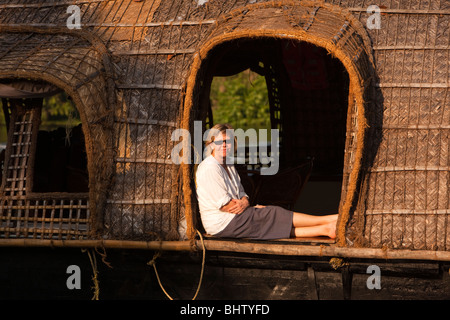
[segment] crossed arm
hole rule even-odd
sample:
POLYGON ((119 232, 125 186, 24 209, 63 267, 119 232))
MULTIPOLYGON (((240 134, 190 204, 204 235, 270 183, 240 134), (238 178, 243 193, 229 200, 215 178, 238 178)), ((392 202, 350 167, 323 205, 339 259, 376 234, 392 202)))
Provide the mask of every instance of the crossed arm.
POLYGON ((225 205, 220 208, 221 211, 235 214, 239 214, 243 212, 246 208, 250 206, 248 199, 245 195, 240 199, 232 199, 225 205))

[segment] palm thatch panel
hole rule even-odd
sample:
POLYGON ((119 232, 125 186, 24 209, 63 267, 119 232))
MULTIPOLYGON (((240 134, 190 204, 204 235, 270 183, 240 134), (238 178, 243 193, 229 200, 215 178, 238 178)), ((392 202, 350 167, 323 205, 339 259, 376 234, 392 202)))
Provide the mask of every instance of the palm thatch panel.
POLYGON ((40 109, 25 109, 22 113, 12 110, 12 117, 11 129, 18 140, 10 139, 7 152, 10 156, 10 161, 5 163, 6 169, 2 186, 4 191, 11 190, 3 200, 1 210, 9 215, 2 215, 2 227, 5 232, 21 236, 24 229, 25 236, 47 238, 60 237, 75 238, 84 237, 96 231, 97 223, 93 223, 103 215, 103 203, 105 199, 105 190, 109 185, 111 177, 111 165, 104 161, 112 158, 111 137, 112 117, 110 88, 104 78, 105 68, 102 56, 85 37, 79 37, 63 30, 51 31, 45 29, 17 28, 12 27, 2 34, 1 43, 1 62, 0 73, 2 78, 11 81, 19 79, 45 80, 66 91, 72 98, 79 109, 86 141, 90 178, 90 191, 88 195, 69 196, 64 194, 51 193, 41 197, 33 196, 30 187, 32 180, 31 172, 33 163, 26 158, 34 158, 33 141, 28 141, 32 146, 25 149, 20 147, 28 137, 34 137, 40 122, 40 109), (19 124, 28 123, 26 130, 23 126, 14 127, 14 123, 19 124), (25 157, 19 162, 14 159, 25 157))
MULTIPOLYGON (((239 46, 239 40, 272 38, 276 39, 303 40, 325 48, 334 56, 338 58, 347 69, 350 76, 349 115, 347 128, 346 157, 344 168, 344 179, 341 200, 341 216, 339 232, 341 240, 345 242, 344 231, 358 187, 367 121, 365 116, 366 110, 372 109, 372 91, 367 89, 374 78, 370 41, 359 21, 355 19, 351 14, 338 7, 306 1, 300 4, 290 1, 283 1, 250 5, 230 12, 217 21, 217 26, 202 46, 194 61, 192 71, 187 84, 187 94, 183 119, 183 128, 192 130, 192 119, 198 118, 201 91, 203 81, 208 82, 208 61, 214 48, 220 48, 227 44, 239 46)), ((193 193, 189 185, 190 169, 184 165, 184 181, 185 207, 187 208, 188 228, 195 225, 195 218, 191 217, 189 196, 193 193)))
MULTIPOLYGON (((361 208, 361 219, 357 227, 364 231, 364 244, 369 246, 417 249, 448 250, 448 233, 447 223, 449 211, 449 193, 448 186, 450 182, 448 174, 449 148, 449 126, 450 112, 448 107, 449 67, 449 16, 448 5, 441 3, 430 1, 429 2, 405 3, 391 9, 392 13, 382 15, 382 28, 378 30, 368 30, 373 42, 374 52, 379 80, 377 86, 379 91, 378 104, 383 107, 378 129, 380 140, 373 163, 368 170, 368 190, 361 208)), ((367 14, 363 12, 361 18, 367 18, 367 14)))

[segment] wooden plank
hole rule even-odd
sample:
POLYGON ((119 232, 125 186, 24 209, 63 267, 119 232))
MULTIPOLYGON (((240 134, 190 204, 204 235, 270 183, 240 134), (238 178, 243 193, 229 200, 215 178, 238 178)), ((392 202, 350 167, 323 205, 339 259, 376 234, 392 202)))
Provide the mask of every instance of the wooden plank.
POLYGON ((315 270, 312 268, 314 267, 309 266, 307 270, 308 281, 309 295, 310 299, 313 300, 319 300, 319 291, 318 293, 319 288, 317 284, 315 273, 315 270))
POLYGON ((417 260, 446 261, 450 262, 450 252, 444 251, 418 250, 405 250, 373 248, 353 248, 322 245, 306 245, 272 244, 263 241, 257 242, 249 242, 198 240, 194 242, 188 241, 144 241, 122 240, 57 240, 35 239, 0 239, 0 247, 78 247, 85 248, 98 247, 122 249, 156 250, 169 251, 199 251, 203 250, 203 244, 206 251, 216 251, 271 255, 302 256, 325 257, 394 260, 417 260))

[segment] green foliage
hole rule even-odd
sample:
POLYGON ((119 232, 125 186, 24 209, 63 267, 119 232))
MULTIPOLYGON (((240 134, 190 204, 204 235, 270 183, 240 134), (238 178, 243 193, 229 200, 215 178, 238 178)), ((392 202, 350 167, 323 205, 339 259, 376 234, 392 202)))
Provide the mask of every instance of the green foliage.
MULTIPOLYGON (((44 99, 41 116, 41 124, 40 129, 45 130, 53 130, 59 127, 73 127, 81 123, 79 114, 72 101, 70 101, 66 93, 61 93, 44 99)), ((0 143, 6 143, 7 139, 6 125, 3 111, 1 108, 0 113, 0 143)), ((2 104, 0 99, 0 101, 0 107, 2 104)))
POLYGON ((247 70, 236 75, 228 77, 215 77, 212 82, 210 95, 212 107, 214 123, 230 123, 235 129, 239 128, 246 130, 251 128, 256 129, 270 129, 270 119, 269 104, 266 83, 264 77, 247 70))
POLYGON ((65 93, 61 93, 44 99, 41 117, 42 121, 56 121, 61 120, 74 119, 79 120, 79 116, 77 111, 73 104, 65 93))

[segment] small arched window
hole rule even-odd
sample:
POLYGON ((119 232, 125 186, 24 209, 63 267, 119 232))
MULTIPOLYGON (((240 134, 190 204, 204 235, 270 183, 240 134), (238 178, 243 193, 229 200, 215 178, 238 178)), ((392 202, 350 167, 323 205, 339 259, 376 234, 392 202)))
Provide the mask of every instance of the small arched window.
POLYGON ((0 94, 7 130, 7 141, 3 159, 2 186, 0 193, 0 238, 19 238, 79 240, 94 235, 101 229, 103 212, 114 166, 111 110, 114 106, 114 92, 105 75, 109 71, 108 58, 101 55, 106 51, 98 42, 91 44, 92 36, 86 30, 79 34, 68 30, 47 30, 31 27, 18 30, 4 27, 0 35, 2 43, 0 50, 0 94), (47 127, 49 115, 55 118, 57 114, 65 116, 64 121, 53 128, 47 127))

